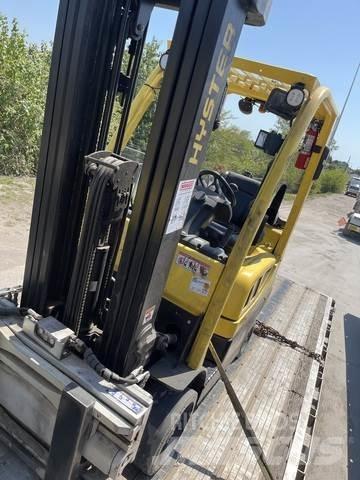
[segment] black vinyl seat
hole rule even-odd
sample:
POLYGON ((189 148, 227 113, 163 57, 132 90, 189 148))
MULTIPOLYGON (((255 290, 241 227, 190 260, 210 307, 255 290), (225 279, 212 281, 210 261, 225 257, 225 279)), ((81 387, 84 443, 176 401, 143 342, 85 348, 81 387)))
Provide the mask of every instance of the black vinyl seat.
MULTIPOLYGON (((231 231, 228 225, 213 220, 202 232, 201 236, 209 241, 211 245, 215 245, 223 247, 229 253, 235 243, 237 236, 248 216, 252 205, 259 191, 261 184, 258 180, 233 172, 227 172, 224 176, 228 183, 237 186, 234 190, 236 200, 236 204, 233 208, 232 212, 231 231)), ((253 241, 253 244, 257 244, 264 234, 264 228, 266 224, 275 225, 278 220, 279 209, 287 189, 287 184, 282 184, 279 188, 272 201, 253 241)))
MULTIPOLYGON (((261 184, 261 182, 252 178, 232 172, 228 172, 224 175, 229 184, 235 184, 238 190, 235 193, 237 202, 233 210, 232 222, 241 228, 248 215, 253 202, 258 194, 261 184)), ((287 188, 287 184, 281 184, 278 189, 266 213, 266 222, 270 225, 275 225, 278 219, 279 211, 280 207, 285 195, 287 188)))
POLYGON ((198 235, 201 229, 207 227, 210 223, 215 217, 214 212, 214 205, 208 201, 204 192, 199 191, 195 191, 191 200, 188 211, 184 226, 182 231, 188 235, 198 235))
POLYGON ((182 231, 188 235, 199 235, 202 229, 206 228, 213 220, 225 223, 230 223, 232 216, 232 209, 230 205, 219 201, 219 197, 216 195, 210 195, 205 193, 200 186, 196 188, 190 203, 186 219, 182 231))
POLYGON ((210 226, 218 221, 229 225, 232 217, 232 211, 231 206, 220 201, 217 195, 206 194, 201 187, 197 186, 192 197, 186 219, 182 230, 181 241, 193 247, 212 258, 222 261, 226 260, 227 256, 223 248, 218 245, 213 246, 210 241, 201 233, 207 231, 210 226))
MULTIPOLYGON (((182 241, 192 246, 213 258, 224 261, 235 243, 237 237, 249 214, 252 205, 260 189, 261 181, 233 172, 226 172, 224 177, 230 185, 234 185, 234 192, 237 204, 232 207, 231 215, 226 207, 217 203, 216 199, 205 195, 201 190, 195 191, 184 226, 182 236, 182 241)), ((286 191, 286 185, 282 184, 275 195, 254 239, 253 244, 257 244, 264 234, 265 224, 275 225, 278 219, 278 212, 286 191)))
MULTIPOLYGON (((236 240, 237 236, 249 213, 252 204, 255 199, 260 188, 260 182, 247 176, 238 174, 234 172, 227 172, 224 177, 230 185, 234 185, 234 192, 236 200, 236 205, 232 207, 232 215, 231 222, 221 222, 216 218, 211 221, 206 227, 201 229, 200 234, 201 238, 206 239, 213 248, 221 248, 229 252, 232 248, 236 240)), ((266 219, 259 229, 259 232, 254 240, 255 244, 258 240, 263 230, 266 219)))
POLYGON ((249 213, 251 206, 257 195, 261 185, 260 181, 254 179, 234 172, 227 172, 224 176, 228 183, 236 185, 237 189, 234 193, 236 198, 236 206, 233 208, 232 223, 241 228, 245 221, 249 213))

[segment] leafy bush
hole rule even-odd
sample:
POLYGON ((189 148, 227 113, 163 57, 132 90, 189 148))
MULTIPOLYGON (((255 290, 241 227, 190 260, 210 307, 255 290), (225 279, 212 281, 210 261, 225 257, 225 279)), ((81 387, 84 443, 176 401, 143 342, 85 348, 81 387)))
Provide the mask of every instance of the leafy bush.
POLYGON ((321 193, 321 182, 319 178, 318 180, 314 181, 312 185, 311 192, 311 194, 317 194, 321 193))
POLYGON ((47 44, 35 45, 27 42, 26 35, 20 31, 16 19, 10 24, 5 16, 0 14, 0 175, 32 175, 36 173, 36 169, 43 121, 43 116, 51 54, 51 47, 47 44))
MULTIPOLYGON (((135 89, 135 96, 146 81, 150 74, 158 64, 161 53, 160 48, 160 43, 154 38, 149 42, 147 42, 144 46, 135 89)), ((154 102, 144 115, 129 143, 129 147, 142 152, 145 152, 155 111, 156 107, 156 102, 154 102)), ((118 95, 115 101, 109 131, 108 144, 117 132, 121 117, 121 109, 118 95)), ((126 66, 128 62, 128 53, 125 51, 123 63, 126 66)))
MULTIPOLYGON (((25 33, 20 31, 15 18, 10 24, 6 17, 0 14, 0 175, 32 175, 36 174, 47 86, 51 57, 51 45, 45 43, 38 45, 29 43, 25 33)), ((203 168, 211 168, 221 171, 231 170, 241 173, 250 172, 256 177, 263 177, 268 168, 271 157, 255 147, 249 132, 231 124, 231 118, 228 112, 222 114, 222 127, 212 133, 208 148, 207 159, 203 168)), ((318 181, 313 186, 312 192, 342 192, 348 179, 347 173, 334 162, 329 164, 318 181)), ((160 44, 154 39, 145 46, 136 88, 137 92, 157 63, 160 55, 160 44)), ((138 150, 145 151, 156 104, 154 103, 144 117, 129 144, 138 150)), ((296 193, 301 180, 302 172, 294 168, 294 158, 290 158, 282 181, 288 184, 288 192, 296 193)), ((115 134, 121 113, 120 107, 117 100, 110 128, 110 137, 115 134)), ((289 126, 280 120, 278 127, 279 131, 286 133, 289 126)))
POLYGON ((256 177, 262 177, 266 172, 270 159, 270 157, 260 150, 255 147, 249 132, 228 123, 228 113, 225 111, 222 121, 222 127, 212 133, 210 140, 206 157, 206 161, 203 167, 222 171, 231 170, 239 173, 250 172, 256 177))
POLYGON ((343 169, 336 168, 334 169, 325 169, 321 175, 319 180, 320 186, 320 193, 340 193, 344 192, 346 184, 348 180, 348 176, 347 172, 343 169))
POLYGON ((300 170, 294 167, 295 160, 295 156, 293 156, 289 158, 287 167, 284 173, 282 181, 287 184, 287 192, 290 193, 296 193, 298 190, 302 177, 303 172, 300 170))
MULTIPOLYGON (((311 194, 324 193, 340 193, 344 192, 346 184, 349 178, 347 171, 342 168, 334 167, 332 163, 326 165, 319 179, 313 183, 311 190, 311 194)), ((282 179, 287 185, 287 189, 288 193, 297 193, 304 171, 296 168, 294 166, 296 155, 289 159, 287 168, 282 179)))

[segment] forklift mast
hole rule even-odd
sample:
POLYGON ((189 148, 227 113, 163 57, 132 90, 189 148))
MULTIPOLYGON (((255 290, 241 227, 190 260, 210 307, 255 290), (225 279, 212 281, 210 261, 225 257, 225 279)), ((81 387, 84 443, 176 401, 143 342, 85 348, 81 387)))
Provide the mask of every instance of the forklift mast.
POLYGON ((178 13, 181 19, 176 30, 164 80, 144 162, 144 167, 120 265, 120 275, 115 285, 109 312, 103 332, 101 359, 109 367, 125 376, 135 368, 145 364, 157 338, 153 326, 170 267, 185 219, 198 174, 205 157, 206 147, 223 93, 239 36, 246 17, 246 12, 239 2, 214 2, 187 2, 186 7, 178 13))
MULTIPOLYGON (((44 313, 51 307, 64 304, 66 298, 76 253, 87 191, 84 156, 105 147, 115 95, 120 89, 124 106, 121 127, 125 124, 137 73, 146 27, 150 13, 149 2, 143 2, 135 8, 137 2, 131 1, 105 0, 101 2, 94 0, 77 1, 71 0, 60 0, 48 89, 43 131, 25 271, 22 303, 44 313), (127 38, 131 38, 128 71, 124 74, 121 68, 127 38), (144 8, 147 14, 145 19, 144 8)), ((119 128, 120 141, 123 128, 119 128)))
MULTIPOLYGON (((135 167, 129 164, 127 168, 120 151, 150 16, 156 1, 148 0, 61 0, 55 37, 38 171, 25 271, 22 306, 31 308, 43 315, 53 314, 77 333, 87 331, 91 322, 101 327, 102 333, 97 349, 102 362, 120 375, 126 375, 146 363, 155 343, 154 321, 199 171, 204 160, 208 141, 223 94, 235 49, 244 23, 264 25, 270 6, 271 0, 185 0, 156 2, 160 6, 178 9, 178 16, 168 62, 147 149, 118 272, 112 289, 101 288, 97 309, 91 311, 92 318, 82 318, 91 286, 101 283, 109 286, 114 252, 121 236, 128 205, 124 203, 120 216, 108 215, 107 224, 102 224, 97 233, 93 230, 101 219, 89 217, 89 198, 96 204, 91 194, 93 178, 89 173, 91 162, 106 171, 120 167, 134 178, 135 167), (98 153, 105 150, 114 101, 119 93, 121 101, 122 113, 115 145, 115 155, 98 153), (111 251, 103 263, 92 256, 92 247, 98 252, 111 251), (86 232, 91 230, 94 243, 86 248, 86 232), (94 278, 94 262, 102 278, 94 278), (78 283, 91 277, 93 281, 79 287, 78 283), (101 319, 95 319, 100 310, 101 319)), ((119 188, 119 181, 105 184, 108 189, 101 198, 113 204, 99 209, 99 216, 111 210, 125 190, 128 200, 132 185, 130 181, 119 188)))

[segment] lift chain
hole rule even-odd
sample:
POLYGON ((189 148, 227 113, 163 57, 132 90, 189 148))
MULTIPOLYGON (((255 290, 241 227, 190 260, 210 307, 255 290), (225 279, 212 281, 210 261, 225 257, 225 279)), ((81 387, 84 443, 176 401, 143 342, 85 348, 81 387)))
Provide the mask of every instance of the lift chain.
POLYGON ((280 343, 285 344, 298 351, 302 352, 322 365, 323 361, 321 354, 315 352, 310 350, 304 346, 293 340, 289 339, 283 335, 278 331, 272 327, 261 322, 258 319, 254 328, 254 333, 260 337, 272 339, 280 343))

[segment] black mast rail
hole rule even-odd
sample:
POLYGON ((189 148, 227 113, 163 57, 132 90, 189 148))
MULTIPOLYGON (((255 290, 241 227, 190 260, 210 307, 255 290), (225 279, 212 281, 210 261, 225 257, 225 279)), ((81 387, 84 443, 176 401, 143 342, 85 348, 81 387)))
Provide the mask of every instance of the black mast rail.
MULTIPOLYGON (((76 254, 87 190, 87 181, 84 172, 84 156, 105 147, 113 103, 118 87, 118 81, 127 37, 132 39, 132 46, 137 56, 141 55, 143 40, 139 32, 146 32, 147 24, 154 2, 150 0, 139 1, 135 0, 60 0, 59 10, 54 42, 42 139, 25 271, 22 304, 44 314, 53 305, 63 304, 66 298, 76 254), (140 18, 140 23, 132 24, 140 18)), ((136 69, 140 60, 132 58, 133 64, 131 81, 135 83, 136 69)), ((133 94, 133 87, 124 93, 124 101, 128 104, 127 96, 133 94)), ((122 129, 126 124, 126 118, 122 118, 122 129)), ((129 108, 123 116, 127 116, 129 108)))

